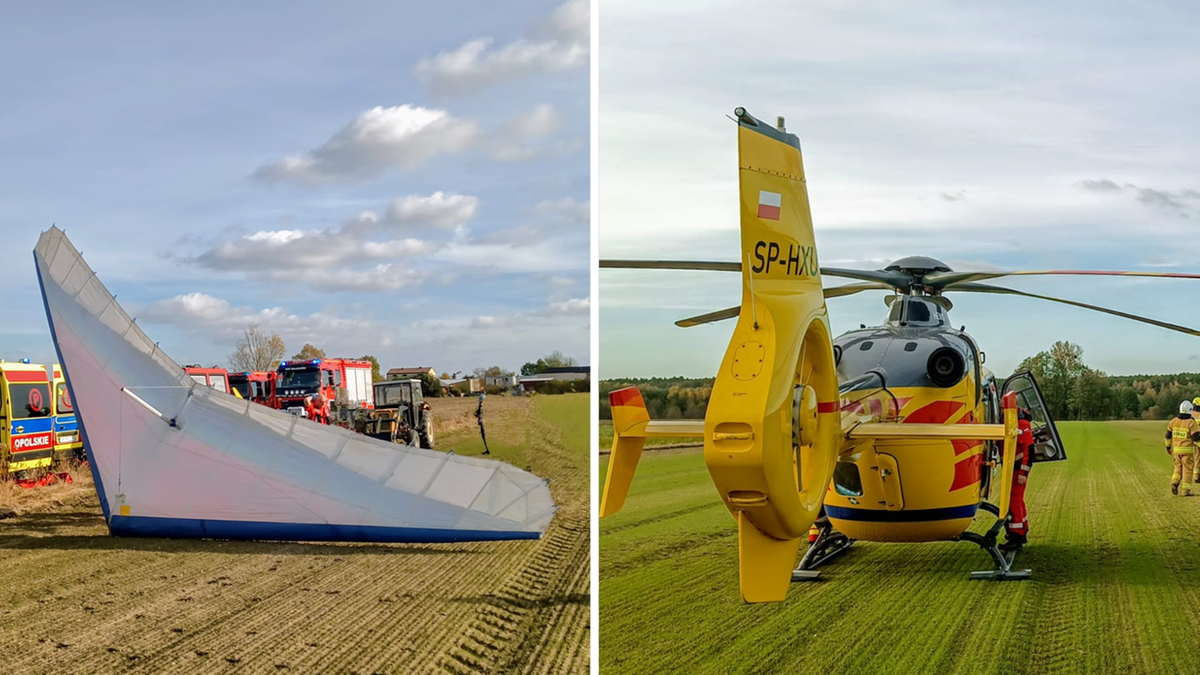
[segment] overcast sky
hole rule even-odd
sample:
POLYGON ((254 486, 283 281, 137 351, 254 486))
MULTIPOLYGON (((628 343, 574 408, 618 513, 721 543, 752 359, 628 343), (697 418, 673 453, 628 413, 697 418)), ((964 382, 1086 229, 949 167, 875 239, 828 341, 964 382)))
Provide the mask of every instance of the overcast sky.
MULTIPOLYGON (((1188 3, 772 2, 755 9, 744 2, 604 0, 600 13, 600 256, 738 260, 735 124, 726 118, 737 105, 768 121, 781 114, 801 140, 821 264, 875 269, 907 254, 935 255, 957 270, 1078 268, 1200 272, 1200 56, 1196 34, 1200 11, 1188 3)), ((739 303, 740 280, 730 273, 600 271, 600 376, 671 375, 711 376, 721 361, 733 321, 684 330, 671 325, 678 318, 739 303)), ((993 370, 1005 376, 1024 358, 1063 338, 1082 345, 1086 363, 1114 374, 1200 371, 1200 339, 1079 309, 1031 300, 959 293, 951 317, 977 338, 993 370)), ((1195 327, 1200 326, 1200 281, 1054 277, 1005 279, 1000 285, 1098 304, 1195 327)), ((881 323, 886 311, 880 291, 828 302, 835 332, 881 323)))
POLYGON ((291 354, 310 341, 334 356, 377 355, 384 368, 423 365, 451 371, 494 365, 512 369, 557 349, 587 365, 589 359, 589 7, 586 0, 485 2, 258 2, 240 9, 229 3, 13 3, 0 26, 0 235, 9 259, 0 269, 6 320, 0 324, 0 358, 55 360, 30 254, 40 232, 57 222, 128 311, 176 361, 225 364, 241 331, 252 320, 283 336, 291 354))

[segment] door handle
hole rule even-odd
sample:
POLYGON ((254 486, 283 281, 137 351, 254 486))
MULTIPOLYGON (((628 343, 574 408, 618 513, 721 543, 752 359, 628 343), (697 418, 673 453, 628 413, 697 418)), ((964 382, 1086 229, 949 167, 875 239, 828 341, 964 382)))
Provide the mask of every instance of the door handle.
POLYGON ((25 429, 24 426, 18 426, 17 428, 16 426, 16 431, 18 434, 23 433, 25 429))

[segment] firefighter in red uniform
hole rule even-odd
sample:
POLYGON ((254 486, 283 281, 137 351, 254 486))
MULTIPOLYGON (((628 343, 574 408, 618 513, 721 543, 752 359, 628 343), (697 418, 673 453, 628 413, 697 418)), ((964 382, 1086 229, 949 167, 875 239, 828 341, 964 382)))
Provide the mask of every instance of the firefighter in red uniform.
POLYGON ((1026 409, 1018 409, 1018 430, 1017 447, 1014 459, 1014 475, 1011 489, 1010 504, 1010 512, 1006 525, 1006 540, 1003 548, 1007 550, 1018 550, 1026 543, 1028 534, 1028 516, 1024 499, 1032 458, 1032 448, 1034 443, 1031 424, 1032 416, 1026 409))
POLYGON ((313 412, 316 414, 314 420, 326 425, 329 423, 328 416, 328 408, 327 401, 323 394, 319 392, 312 397, 313 412))

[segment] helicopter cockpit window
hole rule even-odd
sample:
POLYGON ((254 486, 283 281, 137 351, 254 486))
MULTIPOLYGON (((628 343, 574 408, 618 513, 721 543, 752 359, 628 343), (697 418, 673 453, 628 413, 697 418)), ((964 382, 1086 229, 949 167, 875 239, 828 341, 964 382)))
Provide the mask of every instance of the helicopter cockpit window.
POLYGON ((887 323, 895 325, 902 324, 913 326, 941 326, 946 324, 947 318, 945 309, 937 303, 920 296, 901 297, 891 303, 887 323))
POLYGON ((911 323, 928 323, 930 320, 930 313, 928 305, 920 302, 909 302, 909 312, 908 321, 911 323))
POLYGON ((846 496, 859 497, 863 496, 862 482, 858 467, 855 463, 840 461, 835 464, 833 480, 835 489, 839 495, 846 496))

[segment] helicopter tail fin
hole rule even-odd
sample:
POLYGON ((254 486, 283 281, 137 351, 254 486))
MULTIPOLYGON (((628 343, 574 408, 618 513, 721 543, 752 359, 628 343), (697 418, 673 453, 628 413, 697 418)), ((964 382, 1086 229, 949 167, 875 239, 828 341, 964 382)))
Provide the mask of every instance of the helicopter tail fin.
POLYGON ((651 420, 639 390, 634 386, 610 392, 609 396, 613 422, 614 439, 601 501, 600 516, 605 517, 613 514, 622 509, 647 438, 666 438, 674 440, 704 438, 704 426, 701 420, 678 420, 656 421, 651 420))
POLYGON ((779 125, 773 127, 737 108, 743 297, 736 326, 714 385, 705 420, 705 460, 718 491, 738 522, 742 598, 748 602, 784 601, 799 543, 819 513, 839 450, 840 404, 831 338, 817 258, 799 140, 779 125))
POLYGON ((779 540, 763 533, 749 520, 745 512, 737 512, 739 539, 739 579, 742 598, 746 603, 775 602, 784 601, 791 582, 791 573, 795 565, 801 543, 800 539, 779 540))
POLYGON ((645 430, 650 418, 639 390, 635 386, 610 392, 609 397, 613 421, 614 439, 601 501, 600 518, 620 511, 625 501, 646 440, 645 430))

